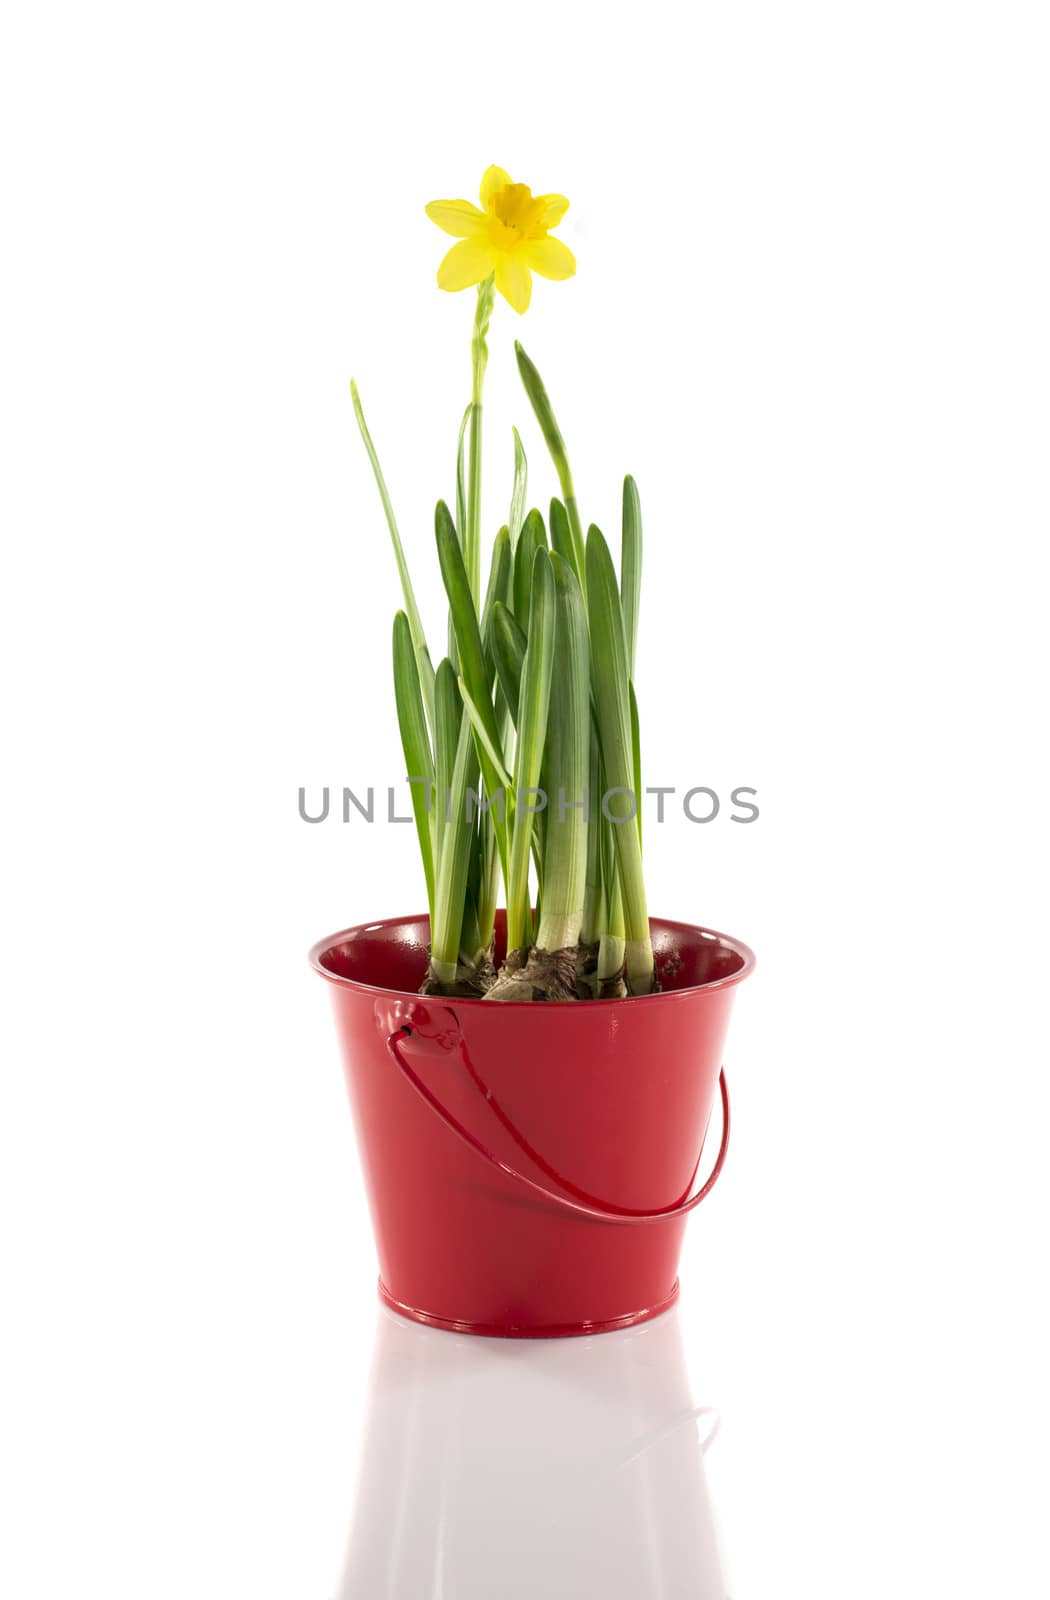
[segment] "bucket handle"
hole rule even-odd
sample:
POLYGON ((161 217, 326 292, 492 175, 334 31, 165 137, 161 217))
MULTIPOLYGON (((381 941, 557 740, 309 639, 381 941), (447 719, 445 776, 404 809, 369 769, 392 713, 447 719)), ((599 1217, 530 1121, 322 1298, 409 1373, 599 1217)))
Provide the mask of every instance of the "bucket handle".
MULTIPOLYGON (((573 1199, 550 1189, 503 1161, 449 1111, 410 1065, 399 1048, 399 1040, 422 1036, 448 1052, 458 1042, 463 1060, 478 1088, 520 1145, 528 1151, 552 1177, 564 1182, 531 1148, 503 1112, 470 1063, 455 1014, 448 1008, 454 1027, 441 1032, 424 1034, 416 1027, 404 1022, 386 1037, 387 1047, 398 1068, 414 1090, 440 1120, 466 1144, 505 1175, 560 1209, 594 1221, 631 1224, 651 1224, 683 1217, 697 1207, 711 1191, 722 1171, 728 1147, 731 1122, 728 1090, 724 1067, 720 1069, 719 1082, 722 1106, 722 1131, 718 1154, 711 1172, 701 1188, 686 1200, 667 1208, 649 1211, 637 1211, 573 1199)), ((413 1021, 430 1020, 421 1007, 412 1011, 413 1021)), ((694 1183, 702 1154, 702 1148, 689 1187, 694 1183)))
POLYGON ((616 1469, 622 1469, 632 1464, 688 1422, 699 1423, 703 1417, 709 1418, 706 1432, 699 1441, 701 1456, 705 1455, 719 1433, 721 1426, 721 1414, 712 1407, 701 1405, 687 1408, 663 1425, 649 1430, 630 1446, 615 1463, 616 1469))

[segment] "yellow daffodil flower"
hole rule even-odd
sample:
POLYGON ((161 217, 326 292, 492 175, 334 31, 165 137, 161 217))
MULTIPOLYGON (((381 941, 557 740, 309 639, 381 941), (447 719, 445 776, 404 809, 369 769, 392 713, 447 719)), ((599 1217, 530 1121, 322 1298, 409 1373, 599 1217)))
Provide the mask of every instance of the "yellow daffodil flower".
POLYGON ((476 285, 494 273, 496 287, 517 313, 524 313, 530 304, 532 270, 553 281, 573 277, 577 266, 571 250, 548 232, 562 220, 570 202, 557 194, 534 196, 527 185, 512 182, 507 172, 498 166, 489 166, 482 179, 480 192, 481 210, 466 200, 438 200, 426 205, 426 215, 442 229, 460 241, 449 250, 438 268, 437 281, 440 288, 454 292, 476 285))

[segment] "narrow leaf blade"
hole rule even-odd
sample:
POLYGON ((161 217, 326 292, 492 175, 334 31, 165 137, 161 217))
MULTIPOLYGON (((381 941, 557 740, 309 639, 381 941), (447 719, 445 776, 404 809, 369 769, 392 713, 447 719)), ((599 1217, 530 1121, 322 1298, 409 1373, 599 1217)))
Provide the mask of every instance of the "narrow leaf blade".
POLYGON ((550 527, 552 548, 568 563, 582 584, 585 576, 576 565, 576 553, 567 511, 563 503, 555 497, 550 502, 550 527))
POLYGON ((587 889, 589 836, 596 823, 588 821, 586 805, 590 783, 592 741, 590 693, 590 650, 586 610, 580 583, 570 563, 555 552, 550 559, 555 580, 556 610, 553 679, 557 689, 551 696, 546 752, 546 782, 549 794, 544 843, 544 898, 539 943, 546 948, 564 948, 578 944, 582 930, 587 889))
POLYGON ((520 375, 556 470, 570 524, 574 549, 573 567, 582 578, 585 569, 584 544, 567 450, 546 389, 537 369, 520 344, 515 342, 515 351, 520 375))
POLYGON ((527 491, 527 459, 517 428, 513 428, 514 452, 514 472, 509 519, 508 523, 512 552, 516 550, 524 520, 527 491))
POLYGON ((513 781, 504 764, 502 752, 493 742, 485 725, 485 721, 464 680, 461 676, 457 682, 464 706, 471 722, 474 733, 492 765, 493 770, 500 786, 509 792, 513 781))
POLYGON ((429 908, 433 914, 435 888, 434 825, 433 813, 435 769, 427 728, 417 666, 417 659, 408 618, 402 610, 395 615, 393 634, 393 659, 395 698, 402 745, 410 786, 413 811, 426 882, 429 908))
POLYGON ((492 642, 493 655, 499 681, 516 728, 517 722, 522 669, 527 643, 526 635, 506 606, 497 601, 493 611, 492 642))
POLYGON ((367 425, 356 383, 351 379, 350 388, 353 409, 361 437, 372 468, 385 516, 398 570, 406 612, 415 649, 420 658, 421 685, 425 707, 432 726, 434 710, 434 678, 424 632, 392 504, 376 450, 367 425))
POLYGON ((613 822, 628 941, 628 981, 636 989, 652 982, 652 957, 638 829, 625 804, 626 794, 634 794, 634 763, 630 708, 630 688, 619 594, 612 560, 602 533, 593 525, 588 531, 586 552, 588 601, 592 652, 592 687, 606 780, 610 790, 626 791, 609 802, 610 813, 619 820, 613 822))
POLYGON ((522 630, 527 634, 532 581, 536 550, 547 547, 547 536, 542 514, 534 507, 526 517, 515 554, 512 593, 512 607, 514 615, 522 630))
POLYGON ((628 674, 634 680, 642 569, 642 526, 640 500, 634 479, 628 474, 623 486, 621 550, 621 599, 628 674))
POLYGON ((521 680, 518 709, 518 734, 514 778, 515 812, 510 847, 507 908, 508 948, 519 948, 529 942, 528 873, 535 817, 522 803, 526 791, 537 789, 542 767, 549 713, 554 646, 555 588, 551 559, 544 549, 535 555, 528 637, 521 680))

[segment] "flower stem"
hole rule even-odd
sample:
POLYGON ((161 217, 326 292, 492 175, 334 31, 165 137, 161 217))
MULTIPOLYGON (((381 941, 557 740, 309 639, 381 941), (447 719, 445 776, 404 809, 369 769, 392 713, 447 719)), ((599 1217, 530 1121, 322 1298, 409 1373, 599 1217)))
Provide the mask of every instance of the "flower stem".
POLYGON ((481 601, 480 519, 481 509, 482 439, 482 394, 488 355, 486 339, 494 301, 494 276, 490 276, 479 284, 471 345, 472 367, 472 390, 468 426, 469 448, 469 472, 466 503, 466 527, 463 534, 464 558, 474 604, 480 615, 481 601))

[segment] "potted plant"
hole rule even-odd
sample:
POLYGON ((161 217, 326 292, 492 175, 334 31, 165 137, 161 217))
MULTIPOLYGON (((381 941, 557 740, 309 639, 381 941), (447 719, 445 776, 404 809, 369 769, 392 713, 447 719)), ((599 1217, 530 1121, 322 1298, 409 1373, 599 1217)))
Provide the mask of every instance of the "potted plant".
POLYGON ((382 1294, 399 1311, 444 1327, 510 1335, 582 1332, 634 1323, 672 1303, 684 1216, 706 1195, 724 1160, 729 1111, 723 1075, 723 1143, 709 1182, 688 1201, 715 1093, 733 989, 754 964, 747 946, 706 929, 649 919, 642 864, 640 719, 634 684, 642 567, 642 508, 633 478, 624 479, 619 574, 603 532, 581 520, 567 449, 539 371, 519 343, 516 367, 553 464, 559 491, 544 514, 527 506, 527 456, 515 429, 512 502, 482 561, 482 397, 496 294, 522 315, 530 304, 532 272, 558 281, 576 272, 572 252, 552 233, 569 205, 559 194, 536 195, 493 166, 482 177, 479 207, 463 200, 431 202, 426 214, 456 240, 438 267, 441 289, 477 289, 471 344, 472 390, 459 432, 454 509, 437 502, 435 546, 448 603, 448 637, 435 669, 389 494, 355 384, 351 399, 390 531, 404 601, 392 628, 395 701, 428 900, 428 915, 349 929, 314 946, 312 961, 331 984, 379 1250, 382 1294))

